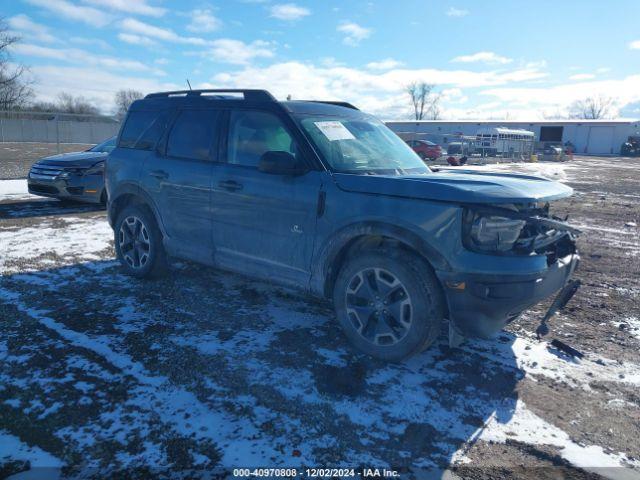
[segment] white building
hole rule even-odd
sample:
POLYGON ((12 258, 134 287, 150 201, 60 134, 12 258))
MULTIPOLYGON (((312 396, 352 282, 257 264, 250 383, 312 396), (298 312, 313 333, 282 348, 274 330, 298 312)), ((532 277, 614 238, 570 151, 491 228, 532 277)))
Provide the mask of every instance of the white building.
POLYGON ((413 138, 429 140, 444 146, 448 143, 455 140, 455 135, 475 136, 479 129, 487 127, 503 127, 533 131, 538 142, 565 143, 569 141, 574 145, 578 154, 608 155, 619 154, 621 145, 625 142, 630 135, 640 135, 640 120, 633 121, 625 120, 569 120, 524 122, 520 121, 496 121, 462 120, 453 121, 445 120, 425 121, 390 121, 385 123, 403 138, 413 138))

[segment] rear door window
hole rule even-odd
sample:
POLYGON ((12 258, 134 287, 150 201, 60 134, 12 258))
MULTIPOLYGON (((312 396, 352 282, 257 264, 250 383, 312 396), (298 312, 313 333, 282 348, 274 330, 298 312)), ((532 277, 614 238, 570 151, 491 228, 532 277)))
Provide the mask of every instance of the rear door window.
POLYGON ((128 116, 119 139, 118 147, 123 148, 131 148, 145 150, 149 150, 153 149, 165 129, 168 116, 168 111, 132 111, 128 116))
POLYGON ((168 138, 166 153, 167 156, 197 160, 206 160, 211 158, 210 152, 217 143, 216 129, 219 112, 215 110, 183 110, 179 114, 174 123, 168 138))

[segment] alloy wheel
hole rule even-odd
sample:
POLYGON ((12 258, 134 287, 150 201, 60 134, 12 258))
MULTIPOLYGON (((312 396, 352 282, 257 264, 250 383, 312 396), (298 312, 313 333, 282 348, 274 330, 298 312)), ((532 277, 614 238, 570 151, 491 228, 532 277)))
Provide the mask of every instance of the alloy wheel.
POLYGON ((383 346, 391 346, 402 340, 409 331, 413 316, 413 311, 411 299, 407 289, 404 285, 392 272, 379 268, 368 268, 358 272, 352 277, 347 286, 345 302, 347 315, 353 326, 364 339, 373 344, 383 346))
POLYGON ((148 262, 150 257, 151 247, 150 239, 148 231, 141 219, 135 216, 128 216, 121 224, 118 237, 120 250, 123 257, 129 266, 135 269, 143 268, 148 262))

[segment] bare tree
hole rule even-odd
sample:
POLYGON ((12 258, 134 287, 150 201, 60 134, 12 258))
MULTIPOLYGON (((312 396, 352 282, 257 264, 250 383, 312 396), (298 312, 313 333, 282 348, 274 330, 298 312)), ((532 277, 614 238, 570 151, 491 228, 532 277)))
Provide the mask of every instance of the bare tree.
POLYGON ((140 99, 144 97, 143 93, 139 91, 131 89, 124 89, 119 91, 115 93, 116 115, 117 118, 122 119, 126 114, 131 104, 136 100, 140 99))
POLYGON ((100 110, 88 100, 81 96, 75 96, 65 92, 63 92, 58 95, 56 104, 55 105, 57 111, 65 113, 79 114, 98 115, 100 110))
POLYGON ((413 115, 416 120, 422 120, 426 118, 436 120, 440 118, 441 112, 439 105, 440 95, 433 93, 434 85, 423 82, 413 82, 405 87, 405 90, 410 98, 413 109, 413 115))
POLYGON ((5 110, 13 109, 22 107, 26 104, 33 93, 30 87, 30 83, 25 80, 26 67, 21 64, 15 64, 11 61, 11 57, 9 51, 11 46, 19 41, 19 37, 12 35, 4 19, 0 18, 0 109, 5 110))
POLYGON ((569 115, 571 118, 582 119, 599 119, 608 118, 612 112, 614 102, 613 98, 602 95, 598 95, 575 101, 569 107, 569 115))
POLYGON ((440 120, 442 117, 442 113, 440 105, 441 95, 439 94, 433 94, 428 97, 428 102, 427 115, 428 119, 433 120, 440 120))

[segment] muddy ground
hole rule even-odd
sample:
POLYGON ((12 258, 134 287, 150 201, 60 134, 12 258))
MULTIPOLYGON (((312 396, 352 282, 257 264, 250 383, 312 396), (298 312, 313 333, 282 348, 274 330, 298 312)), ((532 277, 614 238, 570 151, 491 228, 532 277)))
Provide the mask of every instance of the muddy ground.
POLYGON ((584 232, 579 241, 583 261, 576 275, 584 284, 567 308, 551 322, 547 340, 560 339, 585 353, 584 359, 573 359, 535 338, 534 331, 547 305, 534 307, 492 341, 473 340, 451 351, 444 335, 432 349, 404 363, 388 365, 353 351, 338 329, 329 306, 291 291, 231 274, 183 262, 174 263, 169 276, 155 281, 139 281, 123 275, 114 259, 111 236, 104 212, 91 207, 63 207, 58 202, 17 193, 0 200, 0 477, 31 468, 55 476, 119 476, 204 477, 211 474, 226 475, 235 467, 313 467, 395 468, 406 478, 481 478, 640 478, 640 239, 640 160, 580 158, 568 163, 506 164, 473 168, 539 173, 574 186, 577 195, 557 203, 556 212, 566 214, 584 232))

